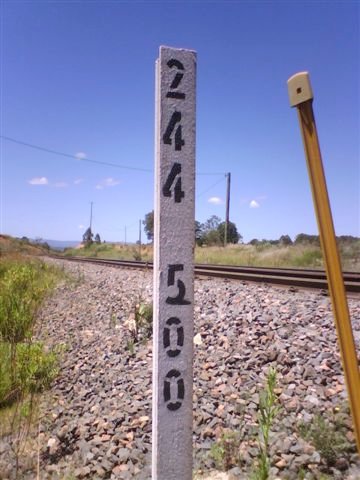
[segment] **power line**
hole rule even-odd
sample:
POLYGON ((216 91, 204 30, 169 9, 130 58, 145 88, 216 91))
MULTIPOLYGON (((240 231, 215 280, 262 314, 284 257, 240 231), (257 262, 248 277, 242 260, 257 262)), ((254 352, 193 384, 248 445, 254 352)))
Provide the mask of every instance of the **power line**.
MULTIPOLYGON (((109 162, 107 162, 86 158, 79 158, 78 156, 58 151, 44 147, 26 142, 6 136, 0 134, 0 138, 24 146, 56 155, 77 160, 78 161, 83 161, 103 165, 118 168, 153 173, 153 169, 147 169, 143 168, 117 164, 109 162)), ((224 175, 224 172, 196 172, 197 175, 206 176, 215 176, 224 175)))
POLYGON ((224 178, 221 178, 221 179, 217 181, 211 185, 206 189, 199 194, 195 196, 197 197, 195 198, 198 198, 206 193, 220 183, 224 181, 224 178))
POLYGON ((80 161, 84 161, 97 164, 109 166, 119 168, 131 170, 141 171, 148 172, 152 172, 152 169, 146 169, 138 167, 135 167, 117 164, 86 158, 80 158, 75 155, 57 151, 36 145, 25 142, 6 136, 0 135, 0 137, 11 142, 25 146, 42 151, 53 154, 73 159, 80 161))

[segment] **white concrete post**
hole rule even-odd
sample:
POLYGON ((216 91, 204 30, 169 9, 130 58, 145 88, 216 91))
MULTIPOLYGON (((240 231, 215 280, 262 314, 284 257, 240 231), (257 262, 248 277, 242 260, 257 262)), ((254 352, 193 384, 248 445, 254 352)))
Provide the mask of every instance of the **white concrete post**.
POLYGON ((160 56, 156 64, 156 118, 154 256, 154 330, 153 353, 153 395, 152 480, 192 480, 192 433, 193 429, 192 406, 193 362, 193 322, 194 278, 193 255, 195 235, 194 231, 195 151, 195 104, 196 52, 160 46, 160 56))

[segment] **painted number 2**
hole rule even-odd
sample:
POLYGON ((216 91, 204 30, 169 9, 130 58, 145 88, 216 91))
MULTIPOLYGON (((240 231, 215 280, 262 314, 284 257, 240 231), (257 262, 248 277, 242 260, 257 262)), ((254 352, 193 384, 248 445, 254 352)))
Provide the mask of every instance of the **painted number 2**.
POLYGON ((167 98, 185 99, 185 94, 181 92, 177 91, 176 91, 184 75, 181 71, 184 71, 184 67, 182 63, 179 61, 175 59, 171 59, 167 62, 167 66, 170 68, 175 68, 181 72, 176 73, 170 86, 170 90, 166 95, 167 98))

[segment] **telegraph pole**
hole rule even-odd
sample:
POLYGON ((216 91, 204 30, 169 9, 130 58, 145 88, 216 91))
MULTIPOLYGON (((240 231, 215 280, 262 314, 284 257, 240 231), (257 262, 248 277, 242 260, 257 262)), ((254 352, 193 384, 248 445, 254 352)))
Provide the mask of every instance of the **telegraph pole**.
POLYGON ((91 201, 90 217, 90 232, 92 229, 92 214, 93 206, 93 202, 91 201))
POLYGON ((224 246, 228 245, 227 244, 228 237, 229 223, 229 218, 230 198, 230 193, 231 177, 231 173, 229 172, 225 175, 227 179, 227 184, 226 203, 226 209, 225 222, 224 241, 224 246))
POLYGON ((141 222, 141 218, 139 221, 139 258, 140 256, 139 260, 141 261, 141 224, 142 226, 141 222))

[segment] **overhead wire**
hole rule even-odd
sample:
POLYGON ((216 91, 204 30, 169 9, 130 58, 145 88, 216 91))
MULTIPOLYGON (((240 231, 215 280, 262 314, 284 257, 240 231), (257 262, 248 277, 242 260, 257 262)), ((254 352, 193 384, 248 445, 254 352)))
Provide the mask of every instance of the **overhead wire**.
POLYGON ((224 180, 225 177, 218 180, 203 191, 200 194, 196 195, 196 199, 200 197, 219 184, 224 181, 224 180))
POLYGON ((42 151, 53 154, 77 160, 78 161, 83 161, 103 165, 119 168, 133 170, 137 171, 152 172, 152 170, 143 168, 117 164, 113 163, 96 160, 85 157, 79 157, 75 155, 57 151, 47 148, 25 142, 18 140, 8 136, 0 135, 0 137, 11 142, 25 146, 42 151))
MULTIPOLYGON (((118 164, 114 163, 91 159, 87 157, 80 157, 76 155, 66 153, 44 147, 30 143, 7 136, 3 135, 0 135, 0 138, 17 144, 31 148, 49 153, 60 156, 86 162, 108 166, 123 169, 153 173, 153 169, 148 169, 140 167, 131 166, 118 164)), ((196 175, 202 175, 215 176, 224 175, 224 173, 214 172, 197 172, 196 175)))

